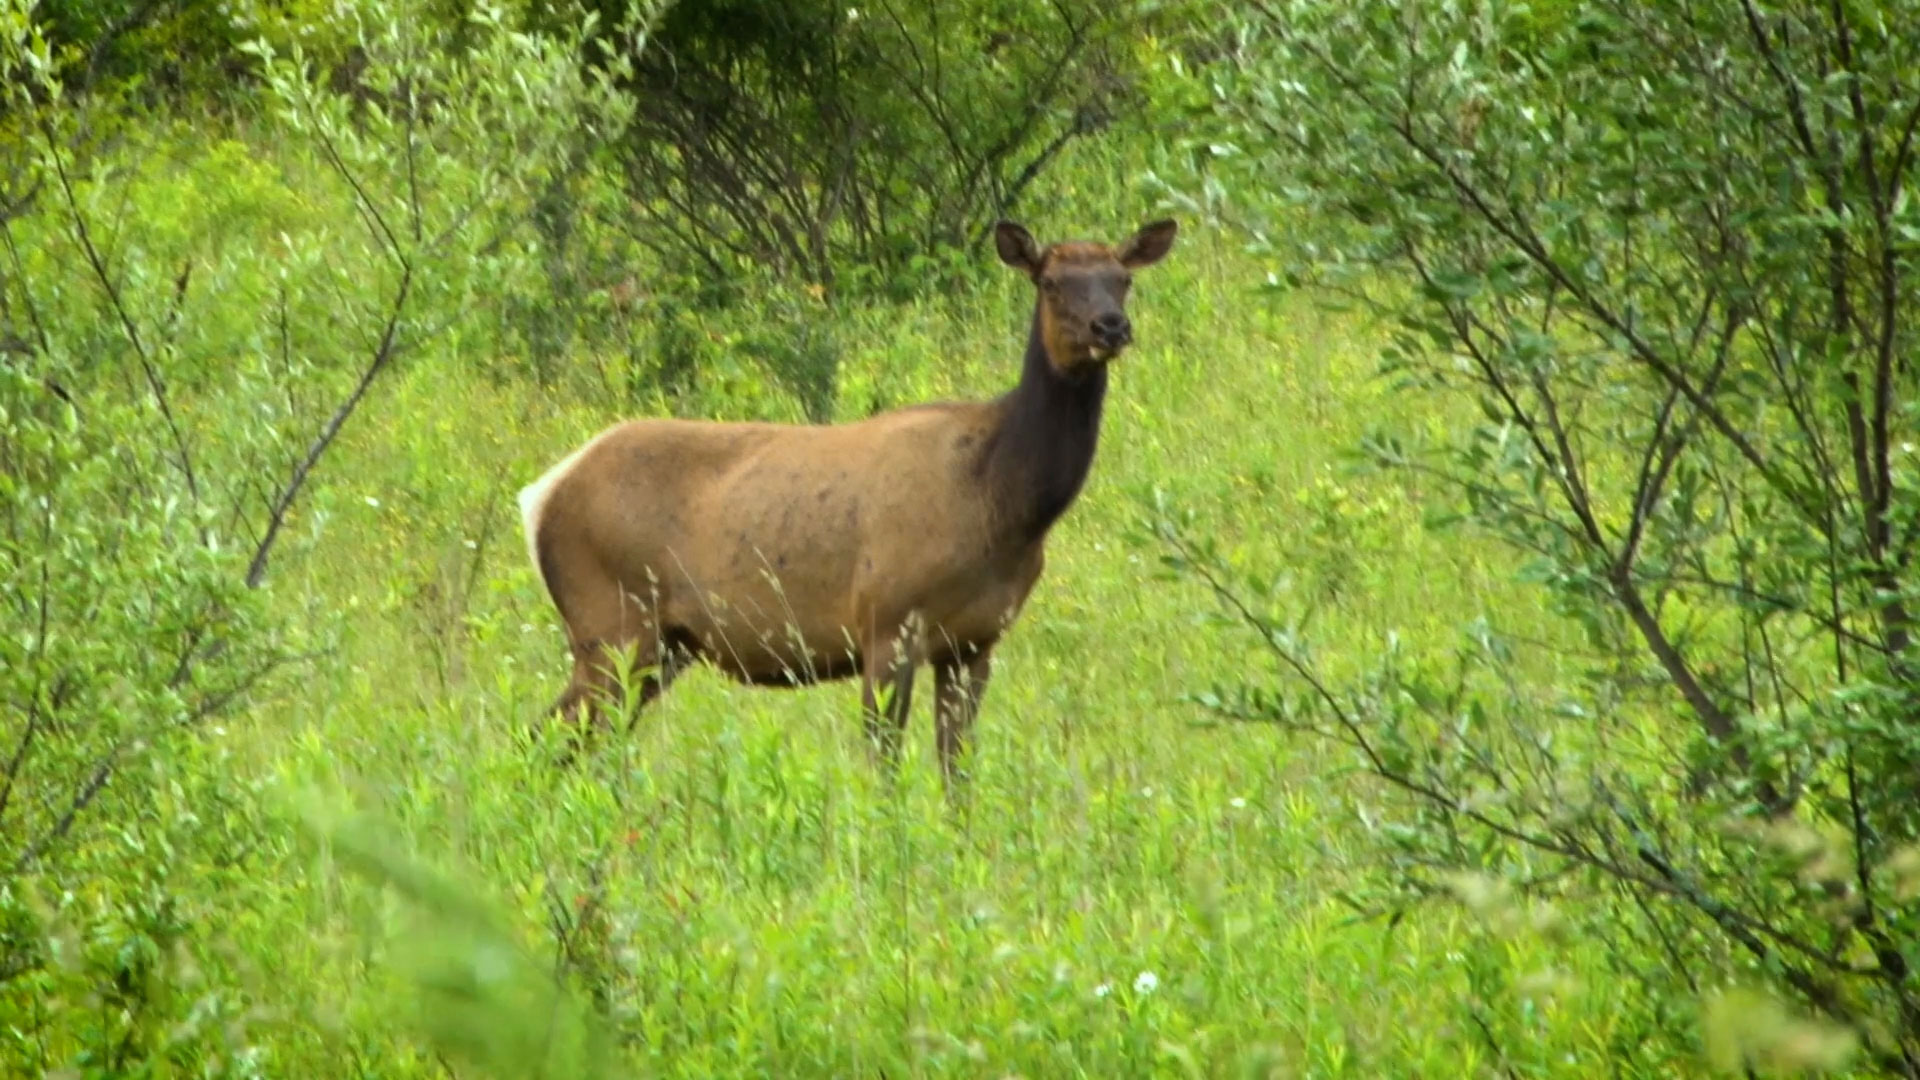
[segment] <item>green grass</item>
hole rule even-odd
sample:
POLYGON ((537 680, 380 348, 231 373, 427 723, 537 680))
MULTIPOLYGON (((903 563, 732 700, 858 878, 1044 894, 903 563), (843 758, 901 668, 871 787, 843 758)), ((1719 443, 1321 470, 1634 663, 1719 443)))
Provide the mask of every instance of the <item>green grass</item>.
MULTIPOLYGON (((342 647, 229 730, 220 749, 288 805, 317 789, 376 816, 380 844, 418 852, 499 901, 528 949, 551 955, 556 908, 584 924, 572 987, 600 997, 635 1075, 1227 1075, 1476 1075, 1492 1061, 1468 1014, 1468 958, 1490 941, 1445 907, 1398 926, 1353 921, 1333 895, 1367 860, 1340 759, 1266 730, 1210 728, 1181 695, 1256 660, 1247 640, 1207 623, 1211 602, 1193 587, 1155 581, 1156 550, 1133 539, 1153 487, 1194 508, 1238 558, 1335 589, 1318 633, 1360 659, 1393 626, 1433 635, 1491 605, 1523 605, 1490 555, 1424 532, 1404 492, 1341 474, 1336 460, 1370 422, 1413 418, 1370 379, 1372 338, 1355 323, 1254 296, 1254 268, 1220 237, 1195 228, 1137 291, 1138 348, 1121 362, 1093 483, 1050 540, 1050 568, 1006 646, 979 725, 974 806, 964 819, 948 814, 936 783, 924 689, 900 786, 889 789, 866 764, 852 683, 782 693, 745 689, 700 670, 572 772, 554 771, 519 735, 566 678, 561 634, 518 539, 512 492, 617 412, 538 399, 530 389, 458 383, 454 362, 416 367, 389 385, 329 466, 334 482, 303 517, 326 522, 273 584, 278 602, 346 613, 342 647)), ((407 906, 342 874, 330 853, 289 835, 258 856, 245 888, 219 900, 218 934, 238 977, 274 1016, 257 1034, 284 1075, 336 1074, 357 1056, 373 1075, 407 1073, 422 996, 395 960, 407 906)), ((973 301, 845 315, 850 386, 893 383, 923 396, 990 394, 1014 377, 1028 288, 1010 279, 973 301)), ((1607 1032, 1603 1008, 1496 1000, 1526 1060, 1577 1075, 1590 1067, 1607 1032)), ((1529 942, 1500 941, 1498 963, 1519 972, 1553 962, 1529 942)))
MULTIPOLYGON (((231 851, 168 863, 187 955, 169 970, 270 1076, 469 1076, 463 1049, 503 1076, 530 1075, 543 1050, 544 1015, 594 1016, 617 1049, 609 1076, 1353 1076, 1589 1075, 1601 1068, 1623 991, 1538 935, 1487 931, 1465 910, 1437 903, 1396 926, 1356 918, 1338 895, 1373 871, 1375 847, 1360 812, 1381 794, 1348 777, 1345 757, 1269 729, 1212 727, 1183 694, 1260 670, 1253 642, 1208 618, 1216 606, 1197 586, 1158 579, 1159 549, 1138 537, 1154 489, 1191 510, 1237 564, 1291 580, 1333 672, 1362 668, 1392 630, 1437 649, 1476 614, 1550 631, 1504 552, 1424 529, 1415 491, 1343 470, 1340 459, 1372 425, 1445 425, 1450 418, 1371 379, 1376 337, 1363 323, 1257 293, 1265 269, 1221 235, 1191 222, 1169 261, 1141 276, 1134 312, 1140 344, 1117 367, 1100 455, 1086 494, 1050 537, 1048 571, 1006 643, 978 725, 972 810, 956 817, 940 797, 924 686, 899 784, 885 784, 866 762, 854 683, 783 692, 743 689, 704 669, 686 677, 625 736, 603 741, 572 770, 556 770, 524 733, 567 678, 562 635, 519 537, 514 491, 625 410, 591 392, 479 378, 500 345, 474 336, 418 355, 377 386, 298 511, 268 587, 274 608, 340 630, 333 649, 273 684, 247 711, 141 777, 174 820, 189 813, 233 834, 231 851), (1574 976, 1563 993, 1520 993, 1562 967, 1574 976)), ((997 393, 1016 375, 1032 296, 1010 270, 980 291, 903 308, 846 306, 830 314, 842 351, 840 408, 997 393)), ((1043 239, 1136 225, 1080 213, 1087 206, 1147 209, 1122 161, 1081 159, 1029 220, 1043 239)), ((680 406, 693 414, 795 417, 799 408, 749 371, 711 377, 680 406)))

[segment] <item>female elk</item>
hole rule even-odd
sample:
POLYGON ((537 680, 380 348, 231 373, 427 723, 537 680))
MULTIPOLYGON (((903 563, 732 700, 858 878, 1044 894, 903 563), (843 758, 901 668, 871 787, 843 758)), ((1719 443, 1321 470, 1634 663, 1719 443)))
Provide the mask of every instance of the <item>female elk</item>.
POLYGON ((677 672, 700 657, 750 685, 796 685, 859 674, 867 732, 886 764, 896 759, 918 664, 935 667, 936 728, 943 778, 951 788, 987 680, 993 649, 1042 573, 1044 537, 1082 489, 1094 455, 1110 362, 1132 341, 1125 304, 1132 270, 1161 260, 1174 242, 1173 221, 1151 223, 1117 247, 1083 241, 1040 247, 1024 227, 1003 221, 995 230, 999 257, 1032 278, 1037 295, 1021 380, 993 401, 925 404, 831 426, 642 419, 608 428, 519 494, 529 551, 565 624, 574 661, 572 681, 553 709, 570 716, 583 710, 597 722, 623 665, 646 670, 638 687, 642 705, 665 690, 677 672))

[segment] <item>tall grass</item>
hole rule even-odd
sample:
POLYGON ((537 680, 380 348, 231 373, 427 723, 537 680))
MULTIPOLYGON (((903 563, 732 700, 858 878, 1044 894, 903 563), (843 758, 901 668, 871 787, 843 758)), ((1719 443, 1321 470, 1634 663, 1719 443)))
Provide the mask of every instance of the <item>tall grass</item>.
MULTIPOLYGON (((701 669, 571 771, 554 770, 526 731, 566 678, 563 637, 519 540, 513 491, 632 404, 581 391, 478 376, 505 345, 471 337, 427 351, 380 386, 335 450, 269 586, 274 606, 339 619, 333 648, 151 779, 169 800, 232 817, 233 859, 191 891, 189 949, 200 980, 256 1008, 237 1024, 263 1075, 467 1075, 465 1060, 508 1076, 539 1070, 553 1016, 567 1017, 568 1048, 549 1073, 665 1076, 1590 1075, 1615 1036, 1610 982, 1539 930, 1488 925, 1471 908, 1440 902, 1398 925, 1361 917, 1340 898, 1368 865, 1367 789, 1344 779, 1342 759, 1263 730, 1209 727, 1183 696, 1250 661, 1249 643, 1210 621, 1207 596, 1156 577, 1159 553, 1139 528, 1155 491, 1193 510, 1237 561, 1291 578, 1321 640, 1359 665, 1395 629, 1433 640, 1485 610, 1550 631, 1498 552, 1425 530, 1410 491, 1343 469, 1343 453, 1373 424, 1446 424, 1372 380, 1375 335, 1363 322, 1257 292, 1265 267, 1191 220, 1173 255, 1136 288, 1137 347, 1119 363, 1093 481, 1050 540, 1048 572, 1007 643, 979 724, 972 809, 956 817, 940 797, 923 703, 895 786, 867 766, 850 684, 779 693, 739 688, 701 669), (301 824, 310 806, 365 815, 352 830, 301 824), (615 1048, 611 1062, 588 1063, 603 1034, 615 1048)), ((837 408, 844 419, 882 403, 993 394, 1015 378, 1032 296, 1025 281, 1001 272, 977 288, 910 306, 823 308, 840 348, 837 408)), ((1153 212, 1132 157, 1096 151, 1069 161, 1028 219, 1038 235, 1121 235, 1153 212)), ((802 406, 751 371, 701 382, 677 408, 795 419, 802 406)))

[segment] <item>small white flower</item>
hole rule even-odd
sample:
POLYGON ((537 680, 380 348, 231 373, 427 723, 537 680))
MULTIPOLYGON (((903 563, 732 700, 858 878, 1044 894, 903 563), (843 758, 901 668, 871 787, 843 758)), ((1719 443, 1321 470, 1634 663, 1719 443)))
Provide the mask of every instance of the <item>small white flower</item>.
POLYGON ((1112 987, 1110 983, 1102 983, 1094 988, 1093 995, 1097 998, 1106 998, 1112 993, 1112 987))
POLYGON ((522 623, 520 626, 520 632, 525 633, 531 632, 532 628, 529 623, 522 623))
POLYGON ((376 497, 369 495, 364 497, 364 501, 368 506, 376 509, 380 507, 381 503, 376 497))
POLYGON ((1229 805, 1234 809, 1238 810, 1246 808, 1247 802, 1245 798, 1236 796, 1230 799, 1229 805))
POLYGON ((850 22, 857 21, 860 16, 859 10, 855 7, 849 7, 847 10, 847 20, 850 22))
POLYGON ((469 539, 462 541, 465 547, 470 550, 477 550, 477 542, 471 539, 469 539))
POLYGON ((1147 798, 1151 798, 1154 793, 1154 789, 1150 786, 1146 786, 1141 789, 1141 795, 1147 798))
POLYGON ((1158 976, 1150 970, 1143 970, 1137 975, 1133 985, 1136 993, 1141 994, 1149 994, 1155 991, 1159 984, 1158 976))

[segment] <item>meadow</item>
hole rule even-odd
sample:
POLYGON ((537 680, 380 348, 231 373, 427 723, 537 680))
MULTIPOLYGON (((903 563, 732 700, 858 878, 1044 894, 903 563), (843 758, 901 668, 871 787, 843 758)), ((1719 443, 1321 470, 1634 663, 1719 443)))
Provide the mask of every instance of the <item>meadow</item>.
MULTIPOLYGON (((1153 107, 1062 150, 1022 193, 1017 215, 1041 240, 1117 238, 1170 213, 1181 238, 1134 288, 1135 345, 1117 364, 1091 483, 1049 539, 1047 573, 1002 647, 977 728, 969 799, 943 797, 924 685, 896 778, 874 768, 862 737, 857 683, 751 690, 703 667, 564 768, 542 714, 568 677, 564 634, 521 539, 515 492, 604 426, 633 415, 838 421, 925 401, 993 396, 1017 378, 1034 290, 982 242, 893 262, 899 279, 832 287, 750 269, 720 287, 674 262, 605 155, 632 105, 582 75, 571 43, 513 29, 491 8, 429 48, 378 2, 348 27, 375 56, 366 85, 340 90, 300 53, 247 44, 258 82, 216 107, 65 104, 49 78, 4 100, 0 178, 36 178, 18 204, 1 199, 0 544, 23 633, 3 640, 9 727, 0 733, 0 1071, 10 1076, 1015 1076, 1510 1077, 1703 1075, 1757 1062, 1839 1066, 1906 1006, 1905 971, 1859 961, 1877 926, 1819 954, 1857 998, 1794 981, 1833 910, 1808 896, 1852 872, 1829 840, 1805 841, 1763 876, 1755 840, 1721 835, 1749 795, 1700 795, 1730 758, 1695 731, 1581 555, 1533 546, 1517 520, 1552 519, 1556 450, 1529 464, 1525 405, 1440 385, 1470 367, 1443 327, 1379 310, 1469 312, 1478 286, 1346 266, 1375 310, 1293 282, 1288 253, 1334 253, 1363 231, 1304 200, 1261 217, 1216 184, 1263 167, 1240 148, 1169 137, 1194 93, 1266 107, 1269 81, 1210 87, 1145 30, 1133 36, 1153 107), (1414 460, 1377 467, 1401 442, 1465 446, 1466 483, 1414 460), (1848 1030, 1736 988, 1776 977, 1848 1030), (1322 690, 1362 722, 1325 726, 1287 703, 1322 690), (1421 349, 1450 374, 1425 385, 1408 373, 1421 349)), ((1758 731, 1764 791, 1777 761, 1831 833, 1840 756, 1854 795, 1854 746, 1730 676, 1744 634, 1774 618, 1662 583, 1655 616, 1758 731)), ((1655 411, 1663 440, 1677 393, 1604 367, 1585 327, 1544 329, 1561 300, 1552 284, 1523 363, 1540 399, 1562 377, 1596 484, 1622 490, 1656 458, 1631 438, 1655 411)), ((1605 521, 1709 576, 1761 551, 1792 566, 1808 549, 1735 535, 1783 513, 1761 493, 1703 526, 1690 516, 1718 459, 1678 437, 1687 497, 1614 499, 1605 521)), ((1875 870, 1859 847, 1861 895, 1920 896, 1920 855, 1886 841, 1875 870)), ((1826 694, 1821 634, 1797 623, 1776 668, 1826 694)), ((1491 312, 1528 323, 1509 260, 1488 272, 1491 312)), ((14 6, 3 76, 27 72, 29 7, 14 6)), ((1370 172, 1329 153, 1325 191, 1370 172)))
MULTIPOLYGON (((957 815, 940 796, 924 694, 899 782, 890 785, 868 763, 852 683, 778 693, 741 688, 703 668, 568 771, 528 735, 566 677, 564 638, 520 540, 514 491, 601 426, 637 412, 585 383, 566 390, 474 375, 485 338, 425 350, 378 388, 336 447, 268 586, 271 606, 332 622, 325 646, 178 759, 155 760, 145 781, 162 814, 209 818, 239 848, 179 861, 162 878, 181 889, 165 976, 229 1012, 231 1051, 268 1075, 436 1075, 443 1068, 422 1029, 521 1068, 543 1026, 518 1003, 526 970, 485 967, 486 947, 525 949, 602 1012, 633 1075, 1414 1075, 1490 1069, 1502 1043, 1551 1072, 1580 1073, 1605 1046, 1604 985, 1570 1005, 1552 979, 1554 957, 1524 939, 1486 937, 1463 909, 1443 903, 1398 927, 1359 917, 1337 897, 1367 862, 1354 848, 1367 789, 1346 782, 1342 757, 1267 729, 1218 725, 1187 698, 1259 659, 1196 585, 1168 579, 1149 526, 1157 497, 1193 511, 1239 562, 1293 578, 1324 640, 1362 655, 1394 630, 1443 635, 1488 607, 1526 608, 1494 553, 1427 530, 1405 491, 1342 464, 1361 432, 1386 419, 1429 424, 1373 378, 1377 337, 1362 320, 1260 292, 1264 268, 1223 233, 1192 220, 1170 260, 1141 280, 1135 312, 1139 342, 1119 368, 1092 483, 1050 542, 1048 574, 1004 649, 980 724, 972 807, 957 815), (352 871, 389 860, 440 868, 457 895, 495 904, 483 934, 440 900, 352 871), (1538 997, 1475 1001, 1475 964, 1540 975, 1538 997), (1486 1018, 1525 1043, 1488 1042, 1486 1018)), ((1032 288, 1009 270, 958 296, 836 310, 841 419, 883 404, 996 394, 1015 374, 1032 288)), ((1129 160, 1103 148, 1064 167, 1039 230, 1052 237, 1109 235, 1156 211, 1129 160)), ((799 404, 760 381, 745 401, 717 377, 677 404, 683 414, 798 419, 799 404)), ((143 200, 220 179, 231 145, 160 170, 143 200)), ((15 1045, 29 1062, 58 1063, 73 1047, 15 1045)))
MULTIPOLYGON (((1139 293, 1140 346, 1123 361, 1092 487, 1053 539, 1045 582, 1004 651, 980 726, 973 807, 957 819, 941 800, 923 704, 897 788, 868 764, 850 683, 784 693, 739 689, 708 669, 688 677, 573 774, 553 772, 521 735, 565 678, 563 638, 515 534, 514 488, 614 416, 587 403, 547 408, 520 395, 447 389, 452 372, 411 371, 340 456, 335 520, 277 589, 354 612, 338 661, 233 731, 231 752, 288 783, 344 786, 387 822, 389 840, 456 860, 472 883, 502 896, 530 934, 555 919, 587 938, 580 963, 647 1071, 676 1075, 1211 1075, 1266 1060, 1284 1075, 1412 1075, 1484 1065, 1485 1048, 1463 1011, 1435 1005, 1466 993, 1465 953, 1486 947, 1445 907, 1412 925, 1355 922, 1333 897, 1354 868, 1352 799, 1337 760, 1263 730, 1213 727, 1183 696, 1251 660, 1246 641, 1204 619, 1212 598, 1161 578, 1142 524, 1156 487, 1198 511, 1242 554, 1329 596, 1320 632, 1360 651, 1394 628, 1448 626, 1487 604, 1514 603, 1490 558, 1425 532, 1402 494, 1344 476, 1338 455, 1381 404, 1364 327, 1249 295, 1254 269, 1218 236, 1197 228, 1139 293)), ((988 395, 1009 381, 1031 288, 1015 277, 963 303, 874 313, 849 334, 854 378, 901 380, 930 397, 988 395)), ((260 875, 261 931, 275 941, 296 911, 335 927, 270 962, 292 984, 334 990, 292 1010, 365 1019, 390 1013, 377 973, 343 930, 361 901, 313 896, 330 870, 289 851, 286 871, 260 875)), ((1581 1011, 1539 1002, 1539 1061, 1578 1060, 1600 1046, 1581 1011)), ((1519 1017, 1521 1001, 1488 1006, 1519 1017)))

